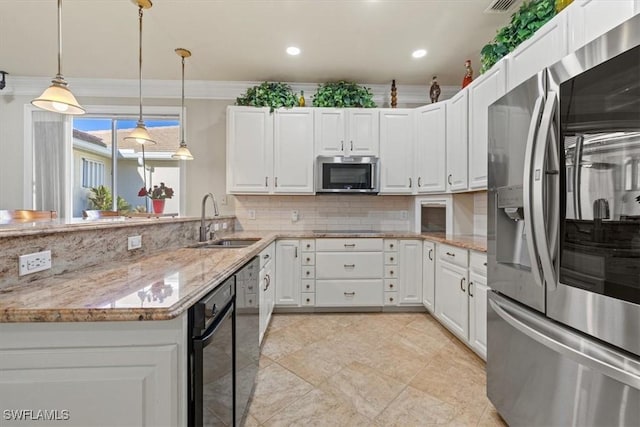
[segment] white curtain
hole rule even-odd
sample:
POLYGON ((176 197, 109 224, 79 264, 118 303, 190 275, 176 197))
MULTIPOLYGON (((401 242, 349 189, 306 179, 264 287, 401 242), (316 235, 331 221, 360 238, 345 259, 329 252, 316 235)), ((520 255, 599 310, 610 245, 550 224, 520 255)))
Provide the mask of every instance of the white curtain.
POLYGON ((65 139, 65 126, 67 118, 63 115, 45 111, 33 111, 32 121, 33 127, 33 174, 34 210, 56 210, 59 217, 65 217, 66 181, 66 157, 67 145, 65 139))

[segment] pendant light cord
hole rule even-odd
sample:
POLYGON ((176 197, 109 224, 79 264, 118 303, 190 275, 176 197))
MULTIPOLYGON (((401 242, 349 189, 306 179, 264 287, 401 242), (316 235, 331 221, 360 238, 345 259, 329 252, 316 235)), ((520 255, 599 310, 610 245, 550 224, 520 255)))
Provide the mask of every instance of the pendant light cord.
POLYGON ((183 119, 180 124, 181 124, 180 128, 181 132, 181 145, 185 144, 184 137, 184 122, 183 124, 184 118, 184 79, 185 71, 184 73, 185 67, 185 58, 186 57, 182 56, 182 84, 181 101, 182 99, 181 106, 181 113, 180 113, 183 119))
POLYGON ((56 78, 61 80, 62 78, 61 68, 62 56, 62 11, 61 13, 62 5, 62 0, 58 0, 58 57, 58 70, 56 78))
POLYGON ((143 19, 143 7, 139 5, 139 104, 140 102, 139 109, 139 122, 142 122, 143 113, 142 110, 142 41, 143 19))

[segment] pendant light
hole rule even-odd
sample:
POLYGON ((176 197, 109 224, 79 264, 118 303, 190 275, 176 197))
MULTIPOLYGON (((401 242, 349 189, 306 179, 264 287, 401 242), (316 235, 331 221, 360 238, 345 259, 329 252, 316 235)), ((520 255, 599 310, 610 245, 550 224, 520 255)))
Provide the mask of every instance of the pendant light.
POLYGON ((67 86, 68 85, 61 73, 62 53, 62 0, 57 0, 58 16, 58 70, 56 75, 52 81, 52 85, 43 92, 41 96, 31 101, 34 106, 45 110, 68 115, 80 115, 85 114, 85 110, 78 102, 67 86))
POLYGON ((148 9, 152 7, 152 2, 149 0, 132 0, 133 3, 138 5, 139 11, 138 16, 139 14, 139 119, 135 129, 123 140, 134 140, 138 143, 143 145, 146 144, 154 144, 156 143, 149 134, 143 120, 142 109, 142 35, 143 13, 143 9, 148 9))
MULTIPOLYGON (((181 120, 180 133, 180 145, 178 149, 171 157, 175 159, 186 160, 193 160, 193 156, 187 146, 184 136, 184 125, 181 120)), ((182 91, 181 97, 182 101, 181 106, 181 112, 184 112, 184 74, 185 58, 190 57, 191 53, 188 49, 178 48, 174 51, 181 57, 182 67, 182 91)))

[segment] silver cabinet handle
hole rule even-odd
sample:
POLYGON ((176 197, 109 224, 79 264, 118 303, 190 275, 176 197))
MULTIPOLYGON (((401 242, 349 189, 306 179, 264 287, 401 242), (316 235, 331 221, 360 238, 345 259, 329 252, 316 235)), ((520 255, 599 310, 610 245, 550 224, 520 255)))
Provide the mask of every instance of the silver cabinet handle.
POLYGON ((344 295, 347 296, 355 296, 355 292, 344 292, 344 295))
POLYGON ((270 276, 268 275, 266 275, 263 280, 264 280, 265 284, 264 291, 268 291, 267 290, 270 284, 270 276))
POLYGON ((355 264, 344 264, 344 268, 355 268, 355 264))
POLYGON ((464 287, 464 283, 466 280, 467 279, 463 277, 460 282, 460 287, 462 291, 462 292, 466 293, 466 289, 464 287))
POLYGON ((472 290, 473 282, 470 281, 468 287, 468 293, 470 297, 474 297, 474 293, 473 295, 472 290))
POLYGON ((298 256, 298 250, 297 246, 295 247, 294 248, 294 258, 297 258, 298 256))
POLYGON ((450 256, 455 257, 455 253, 447 252, 446 251, 446 255, 450 256))
POLYGON ((268 259, 270 257, 269 254, 265 254, 263 257, 263 259, 268 259))
POLYGON ((278 187, 278 181, 277 177, 275 177, 274 182, 275 187, 278 187))
POLYGON ((447 180, 447 182, 450 184, 448 185, 452 185, 451 178, 452 178, 452 174, 449 174, 447 180))
POLYGON ((417 186, 420 187, 421 187, 421 177, 418 177, 417 186))
POLYGON ((353 141, 350 141, 350 149, 352 152, 354 148, 353 147, 353 141))
POLYGON ((265 179, 265 187, 268 187, 268 176, 266 176, 265 179))
POLYGON ((409 188, 412 188, 412 179, 413 178, 409 177, 409 188))
POLYGON ((344 142, 345 141, 341 140, 341 151, 344 151, 344 142))
POLYGON ((433 249, 429 249, 428 256, 429 260, 433 261, 433 256, 432 258, 433 253, 433 249))
POLYGON ((354 244, 344 244, 344 247, 347 248, 355 248, 356 245, 354 244))

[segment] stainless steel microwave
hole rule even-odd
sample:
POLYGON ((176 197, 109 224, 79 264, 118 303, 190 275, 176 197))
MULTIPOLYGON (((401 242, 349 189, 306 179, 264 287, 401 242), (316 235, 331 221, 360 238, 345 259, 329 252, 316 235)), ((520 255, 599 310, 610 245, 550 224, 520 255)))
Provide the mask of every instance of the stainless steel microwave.
POLYGON ((376 194, 379 190, 379 158, 372 156, 317 156, 316 173, 316 193, 359 193, 376 194))

